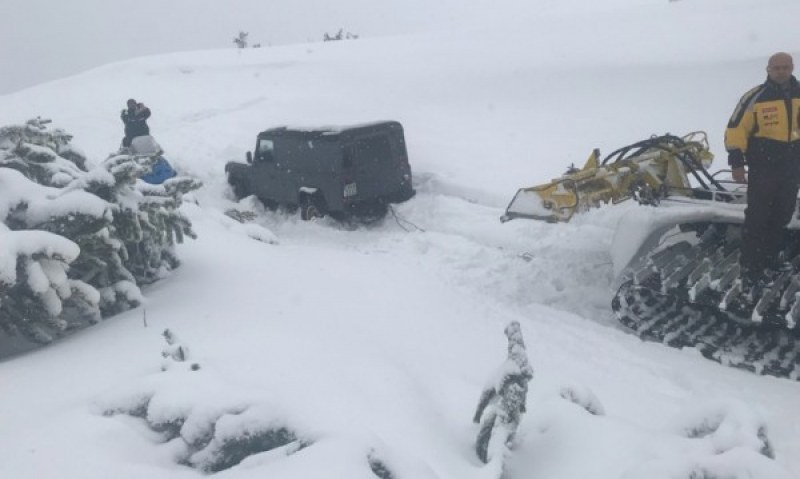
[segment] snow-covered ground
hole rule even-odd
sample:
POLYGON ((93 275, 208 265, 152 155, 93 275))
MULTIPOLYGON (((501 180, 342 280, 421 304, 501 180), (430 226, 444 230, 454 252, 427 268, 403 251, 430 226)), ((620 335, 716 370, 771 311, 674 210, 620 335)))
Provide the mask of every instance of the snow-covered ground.
POLYGON ((707 130, 720 168, 725 164, 721 133, 739 95, 762 80, 767 56, 778 49, 800 54, 795 25, 800 4, 786 0, 716 0, 573 2, 535 2, 506 16, 493 11, 482 25, 401 36, 245 50, 233 49, 158 56, 117 63, 0 98, 0 126, 43 115, 71 133, 92 161, 99 161, 118 146, 123 129, 117 114, 131 96, 152 108, 151 129, 176 167, 206 183, 183 208, 200 237, 178 248, 183 265, 168 278, 145 289, 146 307, 122 314, 48 347, 0 361, 0 478, 197 477, 201 472, 176 462, 188 452, 182 438, 166 442, 139 419, 109 412, 135 409, 149 399, 148 418, 154 423, 180 414, 188 418, 181 434, 195 438, 219 417, 216 433, 231 436, 269 424, 285 425, 310 445, 253 455, 220 477, 376 478, 376 459, 398 478, 496 478, 472 451, 477 428, 471 421, 481 391, 506 356, 505 324, 520 321, 535 375, 509 470, 510 478, 655 478, 728 477, 786 478, 800 476, 800 384, 730 369, 702 359, 697 352, 643 343, 617 325, 610 309, 613 278, 610 249, 618 216, 633 205, 601 208, 565 224, 497 220, 517 188, 547 181, 571 163, 581 164, 595 146, 606 152, 656 133, 707 130), (235 205, 224 181, 224 162, 243 158, 258 131, 278 125, 341 125, 389 118, 403 122, 418 195, 381 222, 352 229, 327 220, 304 222, 245 201, 237 207, 257 210, 257 223, 244 226, 223 214, 235 205), (169 328, 182 339, 199 371, 179 363, 162 372, 163 329, 169 328), (606 414, 594 415, 562 397, 565 387, 580 398, 599 402, 606 414), (765 424, 776 460, 760 456, 756 431, 765 424), (687 431, 704 427, 715 432, 691 439, 687 431))

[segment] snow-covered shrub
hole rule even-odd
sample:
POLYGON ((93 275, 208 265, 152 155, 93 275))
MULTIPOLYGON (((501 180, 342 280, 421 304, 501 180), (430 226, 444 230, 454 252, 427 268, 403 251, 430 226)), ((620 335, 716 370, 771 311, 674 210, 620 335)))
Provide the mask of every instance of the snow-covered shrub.
POLYGON ((768 435, 768 429, 765 421, 759 414, 746 404, 732 400, 710 402, 699 405, 690 413, 686 413, 678 420, 680 432, 688 437, 700 439, 707 442, 714 453, 720 453, 736 448, 744 448, 761 454, 770 459, 775 459, 774 450, 768 435))
POLYGON ((529 363, 519 322, 513 321, 506 326, 505 333, 508 339, 508 358, 498 369, 481 395, 473 421, 480 424, 478 435, 475 447, 479 459, 485 463, 498 461, 502 470, 502 464, 511 447, 522 417, 526 410, 526 399, 529 381, 533 378, 533 370, 529 363))
POLYGON ((274 457, 288 456, 312 445, 314 441, 306 434, 301 434, 282 406, 271 400, 241 396, 206 370, 194 371, 183 368, 171 368, 164 373, 152 376, 138 385, 123 391, 109 393, 96 404, 98 413, 108 416, 125 415, 140 418, 149 429, 159 434, 163 443, 172 451, 176 462, 187 465, 207 473, 214 473, 234 467, 249 457, 269 452, 274 457))
POLYGON ((286 455, 292 454, 305 447, 309 444, 299 439, 293 431, 279 420, 267 419, 268 415, 258 407, 254 407, 240 414, 222 416, 215 424, 213 437, 209 443, 202 449, 192 454, 187 463, 205 472, 218 472, 232 467, 238 464, 247 457, 268 451, 274 451, 283 448, 286 455))
POLYGON ((591 414, 600 416, 605 415, 605 410, 601 402, 589 388, 573 385, 561 387, 560 396, 563 398, 581 407, 591 414))
MULTIPOLYGON (((162 351, 162 357, 166 360, 162 364, 162 371, 167 371, 175 363, 183 363, 188 361, 189 357, 189 349, 183 342, 178 339, 174 332, 169 329, 165 329, 162 334, 167 344, 162 351)), ((193 363, 189 366, 189 370, 196 371, 200 369, 199 364, 193 363)))
POLYGON ((733 399, 692 402, 690 408, 668 422, 670 430, 685 439, 684 445, 678 449, 661 451, 657 456, 647 455, 622 475, 622 479, 631 479, 645 477, 662 479, 747 479, 752 478, 789 479, 786 472, 775 460, 774 449, 768 435, 766 422, 759 412, 746 403, 733 399))
POLYGON ((375 476, 381 479, 394 479, 395 477, 389 468, 382 459, 379 458, 375 453, 375 451, 371 451, 368 457, 368 461, 370 468, 375 476))
POLYGON ((35 342, 47 343, 61 332, 138 305, 142 298, 139 285, 154 281, 178 265, 173 246, 185 236, 195 237, 189 222, 178 210, 181 194, 199 186, 193 179, 175 178, 165 185, 147 186, 136 178, 147 171, 156 158, 115 155, 95 168, 87 169, 85 156, 70 145, 71 136, 62 130, 49 128, 47 120, 35 119, 25 125, 0 128, 0 245, 0 328, 10 334, 20 334, 35 342))
POLYGON ((235 38, 234 36, 233 42, 237 47, 238 48, 247 48, 248 42, 248 36, 249 36, 248 32, 241 31, 240 30, 238 34, 235 38))
POLYGON ((326 32, 323 37, 323 41, 327 42, 328 41, 334 41, 345 40, 358 39, 359 36, 350 32, 346 32, 342 29, 339 29, 337 33, 332 35, 326 32))
POLYGON ((262 242, 275 245, 280 243, 277 237, 272 231, 254 221, 264 214, 264 205, 254 196, 249 196, 241 200, 237 203, 236 207, 226 210, 223 215, 218 216, 219 221, 230 230, 262 242))

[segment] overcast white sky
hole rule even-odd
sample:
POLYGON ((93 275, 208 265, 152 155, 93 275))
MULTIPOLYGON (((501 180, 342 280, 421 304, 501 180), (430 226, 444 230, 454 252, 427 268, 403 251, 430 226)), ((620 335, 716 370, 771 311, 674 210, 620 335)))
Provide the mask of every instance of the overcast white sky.
POLYGON ((336 0, 74 0, 64 1, 42 0, 0 0, 0 18, 4 19, 0 34, 0 96, 44 82, 57 79, 115 61, 160 53, 234 47, 232 40, 240 30, 249 32, 251 43, 260 43, 264 46, 321 40, 325 32, 333 33, 341 28, 364 37, 482 25, 495 19, 502 21, 557 10, 588 10, 622 5, 663 3, 667 0, 336 0))
POLYGON ((55 2, 51 0, 1 0, 0 15, 5 21, 0 31, 0 96, 40 83, 64 77, 114 61, 156 53, 233 47, 232 39, 241 30, 249 32, 251 43, 278 44, 321 40, 325 32, 334 32, 341 28, 365 37, 425 30, 437 25, 459 24, 474 13, 487 11, 487 5, 499 3, 486 0, 345 0, 337 2, 326 0, 139 0, 75 0, 55 2))

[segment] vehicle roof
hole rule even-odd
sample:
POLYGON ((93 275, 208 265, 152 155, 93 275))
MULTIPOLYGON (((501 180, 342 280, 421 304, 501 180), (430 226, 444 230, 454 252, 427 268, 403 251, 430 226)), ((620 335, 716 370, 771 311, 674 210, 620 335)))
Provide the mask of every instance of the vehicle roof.
POLYGON ((377 121, 368 123, 344 126, 300 127, 293 127, 285 126, 273 128, 260 132, 258 136, 297 136, 309 138, 347 136, 356 136, 362 134, 366 134, 383 129, 394 130, 399 128, 402 132, 402 125, 396 121, 377 121))

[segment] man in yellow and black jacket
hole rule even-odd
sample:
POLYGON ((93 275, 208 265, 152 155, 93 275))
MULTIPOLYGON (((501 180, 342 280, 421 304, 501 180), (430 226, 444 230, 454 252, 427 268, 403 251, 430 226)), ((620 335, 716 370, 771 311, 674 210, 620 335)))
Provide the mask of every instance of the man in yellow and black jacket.
POLYGON ((745 281, 752 284, 769 276, 771 271, 781 267, 779 263, 779 253, 783 246, 786 226, 790 221, 795 210, 800 179, 800 85, 793 75, 793 63, 791 55, 782 52, 771 55, 767 68, 768 77, 766 82, 748 91, 739 101, 726 129, 725 142, 734 181, 748 184, 747 205, 743 230, 743 243, 740 263, 745 281), (745 176, 745 165, 749 171, 745 176))

